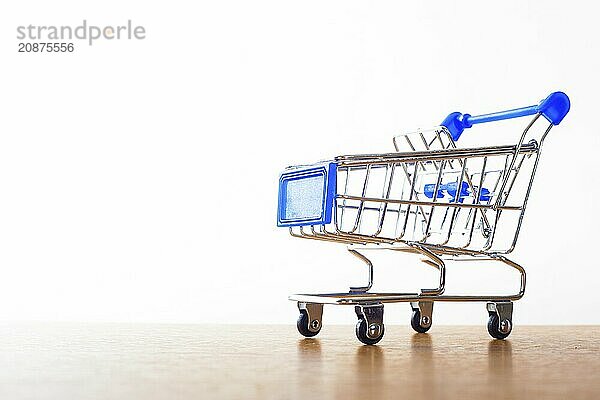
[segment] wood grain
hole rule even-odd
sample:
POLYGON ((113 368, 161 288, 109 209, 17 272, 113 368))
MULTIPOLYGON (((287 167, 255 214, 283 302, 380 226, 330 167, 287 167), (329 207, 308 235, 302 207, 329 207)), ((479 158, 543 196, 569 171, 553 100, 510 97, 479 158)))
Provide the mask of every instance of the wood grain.
POLYGON ((355 339, 352 326, 325 326, 316 339, 301 339, 293 326, 239 326, 83 324, 14 324, 0 326, 0 399, 347 399, 455 399, 600 399, 600 327, 516 327, 507 341, 490 340, 483 326, 462 327, 434 326, 429 334, 416 334, 406 327, 386 326, 386 334, 379 346, 363 346, 355 339))

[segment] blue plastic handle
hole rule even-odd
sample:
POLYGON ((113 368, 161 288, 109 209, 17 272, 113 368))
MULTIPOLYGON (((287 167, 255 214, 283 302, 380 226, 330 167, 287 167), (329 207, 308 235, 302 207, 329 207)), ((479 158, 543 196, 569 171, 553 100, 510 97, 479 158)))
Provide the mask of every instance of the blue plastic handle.
POLYGON ((464 130, 471 127, 476 124, 515 118, 541 113, 548 121, 554 125, 558 125, 570 110, 570 101, 567 95, 562 92, 554 92, 537 105, 493 113, 476 116, 455 112, 448 115, 441 124, 448 129, 454 141, 459 139, 464 130))

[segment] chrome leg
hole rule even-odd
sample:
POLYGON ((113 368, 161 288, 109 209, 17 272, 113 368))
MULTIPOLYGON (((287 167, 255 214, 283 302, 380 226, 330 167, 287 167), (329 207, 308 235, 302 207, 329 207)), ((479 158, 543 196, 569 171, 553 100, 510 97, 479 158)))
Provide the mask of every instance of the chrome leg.
POLYGON ((356 250, 349 248, 348 251, 353 255, 358 258, 362 261, 367 264, 368 268, 368 282, 367 286, 350 287, 350 293, 363 293, 368 291, 372 288, 373 282, 373 265, 371 261, 367 257, 360 253, 356 250))
POLYGON ((426 261, 427 264, 435 266, 439 270, 440 274, 439 280, 439 284, 438 288, 432 289, 421 289, 422 295, 440 295, 444 293, 445 289, 445 264, 443 260, 425 247, 411 242, 410 246, 416 249, 422 254, 428 258, 426 261))

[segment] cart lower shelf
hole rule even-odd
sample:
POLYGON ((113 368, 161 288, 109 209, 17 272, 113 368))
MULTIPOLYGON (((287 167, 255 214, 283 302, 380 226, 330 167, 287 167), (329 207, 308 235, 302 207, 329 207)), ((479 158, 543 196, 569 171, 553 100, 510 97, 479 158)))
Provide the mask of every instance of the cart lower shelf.
POLYGON ((337 305, 356 305, 374 302, 381 303, 411 302, 428 301, 432 302, 439 301, 464 302, 511 302, 519 299, 519 295, 499 296, 456 295, 433 295, 413 293, 358 293, 350 292, 348 293, 303 294, 294 294, 289 296, 289 300, 293 301, 337 305))
POLYGON ((410 302, 412 310, 411 325, 416 332, 423 333, 427 332, 432 326, 433 307, 435 301, 476 302, 487 302, 487 309, 489 316, 487 327, 490 335, 496 339, 504 339, 510 335, 513 325, 512 319, 513 301, 519 299, 520 295, 508 296, 445 295, 436 295, 425 293, 383 293, 350 292, 346 293, 302 294, 290 295, 289 300, 297 302, 300 313, 297 323, 298 330, 304 337, 312 337, 317 335, 322 327, 323 304, 338 305, 354 305, 358 321, 355 329, 357 338, 364 344, 373 345, 379 342, 383 337, 385 329, 383 319, 384 303, 410 302))

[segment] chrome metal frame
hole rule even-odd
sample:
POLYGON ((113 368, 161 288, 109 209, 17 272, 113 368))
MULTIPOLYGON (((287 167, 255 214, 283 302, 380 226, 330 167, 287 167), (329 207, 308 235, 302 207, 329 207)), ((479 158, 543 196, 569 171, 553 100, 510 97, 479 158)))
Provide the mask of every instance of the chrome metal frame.
POLYGON ((542 114, 537 114, 524 130, 516 145, 496 146, 459 149, 445 127, 393 137, 395 153, 336 156, 338 183, 332 224, 289 228, 290 234, 295 237, 346 244, 350 253, 364 262, 368 268, 368 285, 349 288, 349 293, 301 294, 290 295, 289 299, 304 304, 366 305, 383 303, 408 302, 415 304, 439 301, 480 301, 492 304, 516 301, 524 295, 526 284, 525 268, 504 256, 514 250, 520 231, 524 214, 544 141, 553 125, 549 124, 539 139, 526 141, 532 128, 542 114), (424 257, 423 262, 439 270, 439 278, 437 287, 413 293, 370 293, 373 283, 373 264, 363 253, 372 250, 387 250, 417 254, 424 257), (520 287, 517 293, 505 295, 446 295, 446 264, 448 260, 455 261, 478 260, 499 262, 520 272, 520 287), (516 215, 517 222, 509 233, 506 243, 498 244, 497 228, 503 225, 502 215, 516 215), (525 190, 516 200, 511 198, 519 173, 529 167, 528 179, 518 182, 525 190), (440 196, 442 184, 449 179, 456 184, 456 194, 440 196), (383 184, 374 196, 372 178, 378 170, 384 170, 383 184), (431 198, 427 198, 423 188, 425 177, 431 177, 429 185, 435 185, 431 198), (439 230, 434 230, 434 215, 443 212, 443 217, 439 230), (350 189, 349 180, 358 176, 358 194, 350 189), (459 217, 466 215, 466 221, 462 230, 457 228, 459 217), (497 164, 503 160, 503 167, 489 170, 492 160, 497 164), (402 179, 402 190, 395 192, 394 184, 402 179), (395 217, 394 234, 386 227, 395 217), (475 172, 469 166, 478 162, 475 172), (372 229, 364 228, 371 221, 372 229), (402 145, 409 150, 401 153, 402 145), (469 194, 463 195, 463 186, 469 194), (457 238, 464 241, 457 245, 457 238), (484 197, 484 188, 489 193, 484 197))

